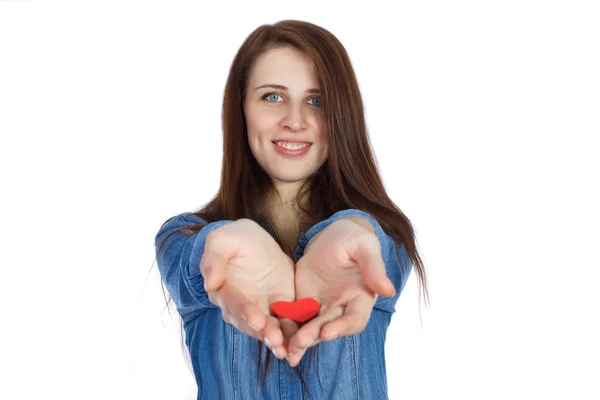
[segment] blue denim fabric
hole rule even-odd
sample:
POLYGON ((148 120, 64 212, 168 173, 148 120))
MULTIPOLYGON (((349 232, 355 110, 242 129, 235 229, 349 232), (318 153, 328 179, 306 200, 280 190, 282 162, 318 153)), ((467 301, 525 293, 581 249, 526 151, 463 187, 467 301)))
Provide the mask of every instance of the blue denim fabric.
MULTIPOLYGON (((199 267, 207 235, 215 229, 233 221, 226 220, 209 223, 198 233, 188 238, 182 232, 166 237, 184 224, 206 224, 203 220, 191 213, 184 213, 172 219, 160 229, 155 238, 156 251, 161 242, 166 241, 157 257, 157 262, 161 276, 182 318, 188 347, 198 388, 197 399, 210 400, 222 399, 229 400, 277 399, 302 400, 309 398, 297 375, 285 360, 281 361, 273 357, 271 370, 266 378, 264 390, 257 386, 258 342, 224 322, 220 309, 209 301, 199 267)), ((396 288, 396 295, 390 298, 380 296, 376 302, 369 321, 364 331, 359 334, 340 338, 319 344, 318 357, 313 357, 309 375, 304 374, 313 399, 350 400, 387 399, 387 383, 385 357, 385 343, 387 330, 398 299, 413 267, 404 246, 400 243, 401 266, 398 262, 394 240, 385 233, 376 219, 361 210, 349 209, 334 213, 329 219, 319 222, 301 235, 295 253, 298 260, 302 257, 305 247, 312 237, 336 220, 351 216, 358 216, 370 221, 381 244, 381 255, 386 266, 388 276, 396 288)), ((309 358, 305 355, 297 368, 306 371, 309 358)), ((268 349, 264 345, 262 357, 263 363, 268 349)))

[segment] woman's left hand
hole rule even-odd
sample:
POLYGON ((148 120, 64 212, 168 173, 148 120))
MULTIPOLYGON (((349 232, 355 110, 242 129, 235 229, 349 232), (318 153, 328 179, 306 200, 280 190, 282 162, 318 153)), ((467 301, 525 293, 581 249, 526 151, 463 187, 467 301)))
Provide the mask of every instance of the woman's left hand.
POLYGON ((316 299, 321 305, 318 315, 313 319, 303 325, 288 342, 288 361, 293 368, 300 362, 307 348, 316 344, 320 341, 325 341, 362 332, 367 324, 378 295, 393 296, 396 292, 393 284, 387 276, 384 262, 381 256, 381 247, 378 239, 368 221, 358 217, 348 217, 333 222, 312 238, 295 268, 296 300, 308 297, 316 299))

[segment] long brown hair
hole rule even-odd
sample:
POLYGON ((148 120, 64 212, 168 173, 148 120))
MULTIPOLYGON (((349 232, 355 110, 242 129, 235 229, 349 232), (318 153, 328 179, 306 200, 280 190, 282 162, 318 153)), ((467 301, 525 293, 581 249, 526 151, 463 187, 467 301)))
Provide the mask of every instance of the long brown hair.
MULTIPOLYGON (((424 265, 418 252, 414 230, 410 221, 388 196, 381 180, 366 128, 362 98, 351 62, 345 48, 335 36, 323 28, 308 22, 295 20, 283 20, 276 23, 259 26, 245 40, 233 60, 224 92, 222 111, 223 141, 223 159, 219 191, 211 201, 194 214, 208 223, 221 220, 253 219, 269 232, 281 246, 280 238, 267 222, 264 207, 266 199, 275 190, 269 177, 253 157, 248 142, 243 105, 249 76, 256 59, 269 48, 289 46, 306 54, 313 60, 320 85, 322 110, 324 114, 329 152, 327 159, 318 171, 306 180, 295 199, 298 206, 309 217, 299 226, 300 232, 338 211, 350 208, 362 210, 373 216, 387 233, 396 240, 396 251, 400 265, 399 242, 403 243, 420 281, 427 305, 429 301, 424 265), (301 205, 308 194, 307 208, 301 205)), ((182 231, 189 237, 199 232, 204 225, 186 225, 182 231)), ((271 353, 267 351, 263 378, 269 373, 271 353)), ((257 341, 259 353, 258 370, 261 366, 262 342, 257 341)), ((303 372, 295 368, 304 386, 303 372)), ((310 363, 314 346, 308 353, 310 363)))

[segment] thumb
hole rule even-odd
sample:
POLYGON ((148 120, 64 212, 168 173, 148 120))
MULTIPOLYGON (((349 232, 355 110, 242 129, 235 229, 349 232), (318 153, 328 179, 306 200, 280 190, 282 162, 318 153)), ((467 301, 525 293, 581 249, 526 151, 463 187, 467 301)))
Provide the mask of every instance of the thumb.
POLYGON ((354 252, 351 256, 359 265, 363 279, 370 290, 379 295, 391 297, 395 295, 396 291, 394 285, 388 277, 386 267, 380 253, 380 248, 379 239, 375 238, 377 242, 376 246, 372 241, 362 241, 359 245, 355 247, 354 252))
POLYGON ((227 264, 229 257, 225 254, 209 251, 204 254, 201 261, 201 271, 203 271, 204 283, 206 292, 218 290, 223 284, 225 280, 225 275, 227 264))

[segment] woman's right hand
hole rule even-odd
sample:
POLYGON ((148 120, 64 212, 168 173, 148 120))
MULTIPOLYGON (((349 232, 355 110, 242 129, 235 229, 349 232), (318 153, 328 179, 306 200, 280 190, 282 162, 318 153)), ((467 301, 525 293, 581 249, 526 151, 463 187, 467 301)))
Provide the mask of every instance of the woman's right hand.
POLYGON ((204 278, 205 286, 210 301, 221 309, 224 321, 249 336, 262 341, 273 350, 277 358, 284 360, 287 356, 287 341, 284 337, 284 330, 287 338, 294 331, 295 322, 288 320, 282 320, 271 315, 271 304, 277 301, 295 301, 294 266, 293 260, 281 250, 275 239, 253 220, 244 218, 222 226, 209 233, 205 241, 204 252, 200 264, 200 271, 204 278))

